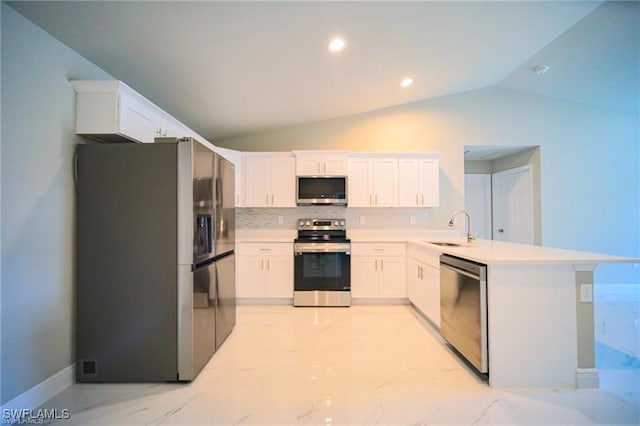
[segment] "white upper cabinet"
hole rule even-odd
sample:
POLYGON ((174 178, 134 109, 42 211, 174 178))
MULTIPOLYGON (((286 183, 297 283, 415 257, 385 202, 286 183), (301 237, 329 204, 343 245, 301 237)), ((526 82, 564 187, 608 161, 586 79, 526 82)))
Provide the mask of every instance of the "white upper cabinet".
POLYGON ((244 172, 244 206, 249 207, 295 207, 295 158, 289 154, 273 153, 247 153, 243 156, 244 160, 243 168, 244 172))
POLYGON ((235 207, 244 207, 243 185, 244 186, 242 171, 243 171, 242 152, 220 147, 215 147, 214 151, 233 163, 234 164, 235 190, 235 207))
POLYGON ((70 81, 76 92, 76 133, 82 135, 106 142, 121 142, 125 141, 149 143, 154 142, 155 137, 192 137, 202 142, 206 140, 170 115, 119 80, 74 80, 70 81))
POLYGON ((399 190, 398 202, 399 207, 437 207, 439 204, 439 159, 432 156, 429 158, 422 157, 417 154, 411 157, 399 159, 398 191, 399 190))
POLYGON ((352 157, 349 164, 348 195, 348 207, 398 207, 398 161, 396 157, 352 157))
POLYGON ((296 176, 348 176, 348 157, 347 152, 335 151, 294 151, 296 158, 296 176))

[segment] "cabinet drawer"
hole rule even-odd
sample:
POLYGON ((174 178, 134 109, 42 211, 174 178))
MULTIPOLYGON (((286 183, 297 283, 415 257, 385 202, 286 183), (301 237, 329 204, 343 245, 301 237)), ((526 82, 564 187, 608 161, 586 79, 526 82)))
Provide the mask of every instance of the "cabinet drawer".
POLYGON ((242 255, 256 255, 260 256, 281 255, 293 255, 293 243, 239 243, 237 247, 237 254, 242 255))
POLYGON ((432 267, 439 270, 439 259, 440 253, 427 249, 423 249, 413 246, 409 248, 407 253, 409 257, 432 267))
POLYGON ((351 254, 357 256, 405 256, 406 250, 404 243, 352 243, 351 248, 351 254))

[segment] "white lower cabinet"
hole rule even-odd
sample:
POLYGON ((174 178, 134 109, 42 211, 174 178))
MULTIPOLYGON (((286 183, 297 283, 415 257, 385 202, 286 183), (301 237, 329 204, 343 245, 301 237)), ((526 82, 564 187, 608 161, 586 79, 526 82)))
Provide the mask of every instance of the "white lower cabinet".
POLYGON ((407 262, 407 295, 411 303, 429 319, 434 324, 440 328, 440 285, 439 254, 426 250, 410 249, 407 262))
POLYGON ((407 297, 405 274, 406 267, 405 254, 405 245, 401 243, 351 243, 351 293, 353 298, 403 298, 407 297))
POLYGON ((237 258, 237 297, 242 298, 293 298, 293 250, 292 243, 239 243, 237 258))

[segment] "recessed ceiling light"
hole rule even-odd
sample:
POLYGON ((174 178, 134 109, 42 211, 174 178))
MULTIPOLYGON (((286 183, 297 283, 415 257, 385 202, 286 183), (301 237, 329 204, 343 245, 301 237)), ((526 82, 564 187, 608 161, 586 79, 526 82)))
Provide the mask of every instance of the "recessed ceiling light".
POLYGON ((330 51, 336 53, 341 51, 345 48, 346 44, 346 42, 343 38, 337 37, 333 39, 332 39, 328 45, 329 52, 330 51))
POLYGON ((411 86, 413 84, 413 80, 414 79, 406 77, 408 78, 405 78, 401 81, 400 86, 404 88, 411 86))

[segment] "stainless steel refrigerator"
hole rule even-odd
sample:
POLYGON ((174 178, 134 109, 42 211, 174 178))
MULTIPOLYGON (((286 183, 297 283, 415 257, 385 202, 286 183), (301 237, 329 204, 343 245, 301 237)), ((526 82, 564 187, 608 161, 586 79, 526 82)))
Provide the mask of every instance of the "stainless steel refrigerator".
POLYGON ((233 164, 193 139, 160 138, 151 144, 90 144, 78 146, 76 161, 77 207, 76 324, 76 377, 78 382, 141 382, 193 380, 231 332, 236 322, 235 299, 235 217, 233 164))

